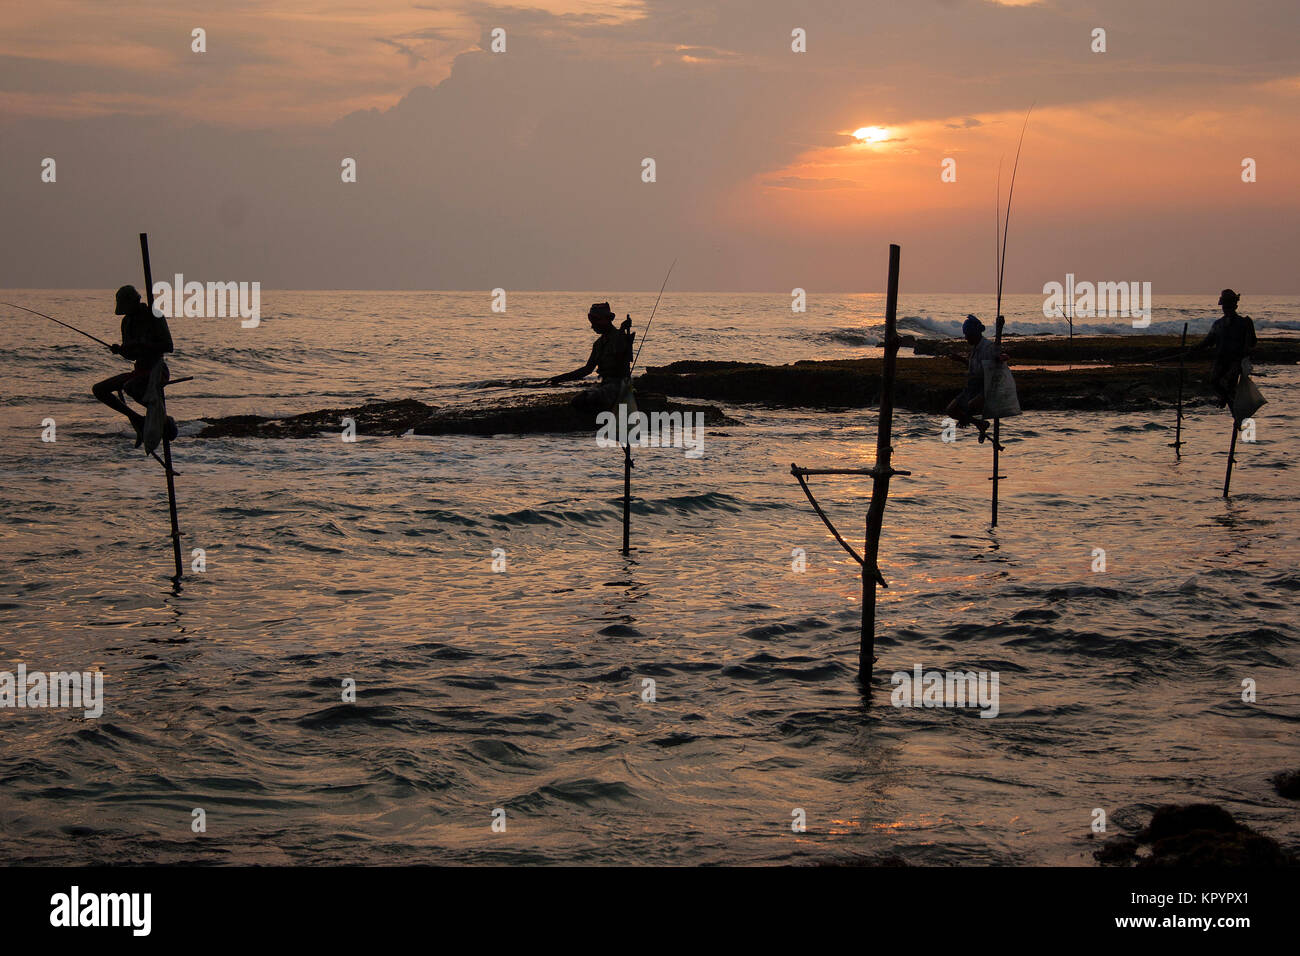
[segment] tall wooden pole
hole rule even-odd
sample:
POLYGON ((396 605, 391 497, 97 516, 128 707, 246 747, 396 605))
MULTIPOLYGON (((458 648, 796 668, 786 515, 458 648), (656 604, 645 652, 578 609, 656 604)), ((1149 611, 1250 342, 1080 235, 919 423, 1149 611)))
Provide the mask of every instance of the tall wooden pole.
POLYGON ((1233 465, 1235 462, 1235 450, 1241 422, 1234 417, 1233 420, 1233 431, 1228 456, 1223 489, 1223 497, 1228 499, 1233 465))
POLYGON ((630 554, 630 481, 633 462, 629 442, 624 448, 625 455, 624 478, 623 509, 623 536, 621 553, 625 555, 630 554))
POLYGON ((890 478, 894 473, 891 467, 893 400, 897 353, 899 346, 896 327, 900 259, 900 246, 890 244, 881 399, 877 439, 876 459, 873 471, 873 493, 866 519, 866 535, 862 567, 863 608, 860 640, 859 681, 868 687, 872 679, 874 656, 874 639, 877 581, 881 578, 878 566, 878 550, 890 478))
MULTIPOLYGON (((167 430, 164 421, 163 440, 163 460, 165 469, 170 512, 171 534, 173 548, 175 571, 172 581, 178 588, 183 575, 180 538, 174 480, 174 473, 167 430)), ((147 303, 149 308, 153 308, 154 296, 147 233, 139 233, 145 279, 147 303)))
MULTIPOLYGON (((991 512, 991 523, 995 528, 998 523, 998 498, 1000 477, 999 472, 1000 426, 1000 418, 994 418, 993 429, 993 458, 991 512)), ((1004 316, 998 315, 995 324, 995 343, 999 356, 1001 352, 1001 344, 1003 328, 1005 324, 1004 316)))
POLYGON ((1176 433, 1175 442, 1171 445, 1175 448, 1176 458, 1181 458, 1181 425, 1183 418, 1183 395, 1185 375, 1185 350, 1188 327, 1189 323, 1185 322, 1181 340, 1179 358, 1180 358, 1179 377, 1177 396, 1176 433))

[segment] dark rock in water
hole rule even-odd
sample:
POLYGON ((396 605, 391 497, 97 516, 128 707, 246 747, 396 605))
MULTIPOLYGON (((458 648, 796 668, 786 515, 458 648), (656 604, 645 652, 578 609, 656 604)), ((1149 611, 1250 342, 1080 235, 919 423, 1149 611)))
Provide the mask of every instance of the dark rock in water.
MULTIPOLYGON (((569 396, 565 394, 513 404, 446 411, 433 415, 415 427, 415 433, 420 435, 469 434, 485 435, 504 434, 596 432, 596 414, 579 411, 572 406, 569 396)), ((669 401, 662 394, 642 393, 638 390, 636 401, 639 411, 648 414, 662 413, 703 414, 706 426, 739 425, 713 405, 687 404, 669 401)))
MULTIPOLYGON (((804 361, 782 366, 729 362, 682 362, 649 369, 639 381, 641 387, 672 395, 726 402, 834 409, 867 407, 879 404, 882 359, 828 361, 804 361)), ((1022 408, 1027 411, 1059 409, 1111 410, 1166 407, 1172 404, 1177 394, 1178 367, 1147 365, 1042 370, 1017 368, 1013 357, 1012 367, 1022 408)), ((942 359, 900 358, 897 363, 895 406, 932 414, 941 414, 953 397, 964 388, 967 372, 964 365, 942 359)), ((1202 404, 1212 397, 1204 376, 1193 366, 1186 375, 1184 405, 1202 404)))
POLYGON ((1156 809, 1148 826, 1138 834, 1139 842, 1152 843, 1198 831, 1207 831, 1220 834, 1230 834, 1242 829, 1229 812, 1216 804, 1191 804, 1187 805, 1165 805, 1156 809))
MULTIPOLYGON (((1004 340, 1023 410, 1121 410, 1168 407, 1175 403, 1178 387, 1178 336, 1077 336, 1070 345, 1063 336, 1004 340), (1078 363, 1120 363, 1087 366, 1078 363)), ((727 402, 818 408, 860 408, 879 404, 882 358, 844 360, 804 361, 778 366, 732 361, 684 361, 649 369, 639 382, 641 388, 672 395, 727 402)), ((900 357, 897 361, 895 406, 940 415, 952 398, 964 388, 970 346, 962 339, 911 339, 915 353, 936 358, 900 357)), ((1207 382, 1211 356, 1209 352, 1187 353, 1184 405, 1203 405, 1214 397, 1207 382)), ((1300 362, 1300 339, 1262 339, 1251 357, 1255 364, 1300 362)))
MULTIPOLYGON (((353 408, 327 409, 281 418, 246 415, 212 419, 197 438, 249 437, 272 438, 308 438, 341 431, 343 417, 354 419, 358 435, 400 435, 412 430, 419 435, 467 434, 482 435, 587 432, 596 433, 596 414, 579 412, 571 405, 568 393, 513 403, 444 410, 413 400, 373 403, 353 408)), ((637 394, 638 410, 647 413, 703 413, 706 426, 733 426, 739 424, 714 406, 671 402, 661 395, 637 394)))
POLYGON ((1149 824, 1133 839, 1122 837, 1110 840, 1093 855, 1103 865, 1175 866, 1234 866, 1271 867, 1295 865, 1297 861, 1278 842, 1238 822, 1223 808, 1212 804, 1164 805, 1155 811, 1149 824), (1150 846, 1150 855, 1139 856, 1140 846, 1150 846))
MULTIPOLYGON (((1162 366, 1173 365, 1176 369, 1181 336, 1176 335, 1075 335, 1072 339, 1061 335, 1005 338, 1003 344, 1015 363, 1085 363, 1144 362, 1155 358, 1162 366)), ((1259 338, 1251 357, 1253 364, 1294 364, 1300 361, 1300 338, 1274 336, 1259 338)), ((916 355, 967 357, 970 346, 961 338, 914 339, 912 347, 916 355)), ((1186 360, 1189 368, 1208 365, 1212 357, 1212 351, 1191 352, 1190 348, 1199 342, 1203 336, 1189 334, 1186 360)))
POLYGON ((820 862, 814 865, 822 868, 857 867, 878 868, 883 867, 910 867, 911 865, 905 858, 898 854, 856 854, 851 857, 833 859, 820 862))
POLYGON ((1271 780, 1278 794, 1289 799, 1300 799, 1300 770, 1279 772, 1271 780))
MULTIPOLYGON (((1022 408, 1027 411, 1060 409, 1119 410, 1170 407, 1179 388, 1176 336, 1077 336, 1070 347, 1061 336, 1003 342, 1010 354, 1022 408), (1125 364, 1078 367, 1077 362, 1123 362, 1125 364), (1046 368, 1022 367, 1037 362, 1046 368)), ((684 404, 667 400, 665 395, 724 402, 828 409, 869 407, 879 403, 882 358, 802 362, 778 366, 736 361, 684 361, 650 369, 637 379, 639 409, 645 412, 703 412, 707 426, 737 425, 715 406, 684 404)), ((280 418, 244 415, 211 420, 198 438, 243 437, 303 438, 341 431, 340 418, 353 418, 361 435, 399 435, 411 429, 420 435, 566 433, 595 432, 595 418, 570 406, 571 390, 505 404, 441 410, 414 400, 378 402, 355 408, 328 409, 280 418)), ((897 407, 938 415, 965 385, 968 345, 962 340, 911 339, 915 352, 936 358, 899 357, 894 399, 897 407)), ((1193 406, 1210 402, 1208 353, 1188 354, 1183 404, 1193 406)), ((1300 339, 1262 339, 1252 358, 1255 363, 1300 361, 1300 339)))
POLYGON ((279 438, 307 438, 328 432, 337 433, 342 430, 341 418, 348 417, 355 421, 358 434, 400 435, 416 424, 425 420, 436 412, 435 408, 414 399, 389 402, 378 402, 359 407, 327 409, 281 418, 247 415, 211 419, 206 427, 198 433, 197 438, 250 437, 279 438))
POLYGON ((1134 864, 1139 846, 1137 840, 1120 836, 1106 841, 1103 846, 1094 852, 1093 857, 1103 865, 1125 866, 1134 864))

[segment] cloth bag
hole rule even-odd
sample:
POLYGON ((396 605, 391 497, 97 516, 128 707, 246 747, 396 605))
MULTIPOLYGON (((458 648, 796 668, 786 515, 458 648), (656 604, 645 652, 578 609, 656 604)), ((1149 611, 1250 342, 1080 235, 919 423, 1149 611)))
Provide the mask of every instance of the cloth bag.
POLYGON ((152 368, 142 400, 146 407, 145 423, 143 429, 144 447, 151 455, 161 443, 167 419, 164 391, 164 386, 170 377, 167 363, 160 359, 152 368))
POLYGON ((1231 405, 1233 415, 1235 420, 1240 421, 1251 417, 1266 401, 1247 373, 1243 373, 1236 388, 1231 405))
POLYGON ((985 361, 983 365, 984 371, 984 402, 982 414, 987 419, 1012 417, 1022 414, 1013 377, 1007 364, 999 361, 985 361))

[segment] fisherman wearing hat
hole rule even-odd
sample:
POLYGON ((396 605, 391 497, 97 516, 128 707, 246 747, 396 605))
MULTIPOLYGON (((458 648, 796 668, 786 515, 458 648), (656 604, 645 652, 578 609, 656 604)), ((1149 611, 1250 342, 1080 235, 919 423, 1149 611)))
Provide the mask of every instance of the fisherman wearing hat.
MULTIPOLYGON (((968 377, 965 389, 947 405, 946 413, 956 420, 957 426, 964 427, 973 424, 979 429, 979 440, 982 444, 987 439, 988 420, 979 416, 984 406, 984 362, 1007 361, 1008 357, 1005 353, 999 353, 995 343, 983 337, 985 326, 975 315, 969 313, 961 329, 971 348, 968 364, 968 377)), ((949 356, 956 361, 962 361, 956 356, 949 356)))
POLYGON ((632 340, 630 315, 617 329, 613 323, 616 317, 608 302, 594 303, 589 310, 588 318, 592 328, 598 335, 586 364, 580 368, 555 376, 549 380, 550 385, 583 378, 594 370, 600 375, 600 384, 586 389, 574 398, 573 405, 581 410, 594 412, 611 409, 620 399, 629 377, 632 358, 632 340))
MULTIPOLYGON (((143 404, 148 404, 148 390, 152 371, 164 355, 175 351, 166 318, 157 314, 141 300, 139 292, 129 284, 117 289, 115 314, 122 316, 121 328, 122 344, 109 347, 113 352, 135 362, 133 370, 104 380, 93 386, 93 394, 101 402, 129 419, 136 433, 136 448, 144 443, 145 417, 128 407, 115 393, 124 392, 143 404)), ((168 441, 176 436, 176 426, 169 417, 166 424, 168 441)), ((164 376, 160 384, 167 383, 164 376)))
POLYGON ((1243 370, 1249 373, 1249 365, 1242 369, 1257 341, 1252 319, 1236 313, 1240 297, 1233 289, 1223 289, 1219 301, 1223 315, 1215 321, 1205 338, 1192 349, 1199 350, 1215 347, 1216 351, 1211 371, 1210 384, 1217 396, 1219 407, 1226 407, 1234 395, 1243 370))

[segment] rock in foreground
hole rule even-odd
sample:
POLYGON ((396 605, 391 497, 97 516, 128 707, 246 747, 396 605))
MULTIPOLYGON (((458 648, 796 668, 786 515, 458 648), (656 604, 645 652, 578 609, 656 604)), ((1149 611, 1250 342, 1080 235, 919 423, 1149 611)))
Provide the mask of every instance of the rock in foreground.
POLYGON ((1239 823, 1223 808, 1213 804, 1164 805, 1155 811, 1148 826, 1133 839, 1122 837, 1112 839, 1093 854, 1099 862, 1109 865, 1271 867, 1295 865, 1296 859, 1275 840, 1239 823), (1150 847, 1149 855, 1139 855, 1140 847, 1150 847))

